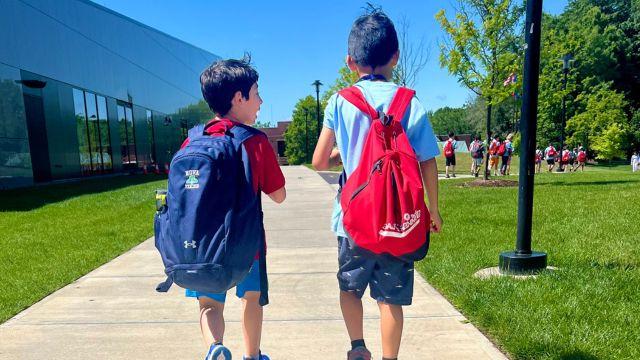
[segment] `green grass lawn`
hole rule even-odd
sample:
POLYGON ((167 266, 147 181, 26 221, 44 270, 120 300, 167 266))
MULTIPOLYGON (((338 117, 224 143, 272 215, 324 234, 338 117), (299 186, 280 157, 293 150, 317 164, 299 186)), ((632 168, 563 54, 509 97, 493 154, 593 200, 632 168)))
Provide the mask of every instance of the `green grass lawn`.
POLYGON ((124 176, 87 180, 79 182, 5 191, 0 191, 0 273, 2 277, 2 290, 0 294, 0 324, 19 312, 51 293, 135 246, 151 236, 153 231, 152 218, 155 210, 154 189, 167 187, 161 176, 148 175, 144 176, 124 176))
POLYGON ((441 182, 441 212, 444 219, 444 233, 433 236, 429 256, 417 266, 425 278, 447 297, 466 316, 514 359, 640 359, 640 174, 634 174, 626 167, 589 167, 585 173, 557 174, 542 174, 536 178, 533 227, 533 250, 548 252, 550 265, 561 270, 542 273, 537 279, 517 280, 506 277, 481 280, 473 277, 474 273, 482 268, 497 266, 499 252, 515 248, 518 188, 459 188, 460 180, 441 182))
MULTIPOLYGON (((470 174, 472 159, 469 153, 456 153, 456 174, 470 174)), ((436 159, 438 167, 438 173, 445 173, 445 164, 446 164, 444 155, 441 153, 436 159)), ((519 171, 519 156, 512 156, 511 167, 510 174, 517 174, 519 171)), ((484 169, 484 162, 485 158, 483 161, 482 169, 484 169)), ((502 161, 500 160, 499 164, 501 165, 502 161)))

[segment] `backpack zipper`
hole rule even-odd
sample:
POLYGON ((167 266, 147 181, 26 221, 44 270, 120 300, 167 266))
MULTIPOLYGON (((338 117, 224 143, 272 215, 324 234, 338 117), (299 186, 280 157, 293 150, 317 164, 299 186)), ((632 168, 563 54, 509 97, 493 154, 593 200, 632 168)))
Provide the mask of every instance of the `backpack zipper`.
POLYGON ((379 159, 374 165, 369 175, 367 182, 363 184, 356 189, 351 196, 350 201, 350 202, 363 190, 367 187, 370 182, 372 177, 376 170, 378 170, 381 174, 382 170, 381 171, 382 163, 382 159, 379 159))

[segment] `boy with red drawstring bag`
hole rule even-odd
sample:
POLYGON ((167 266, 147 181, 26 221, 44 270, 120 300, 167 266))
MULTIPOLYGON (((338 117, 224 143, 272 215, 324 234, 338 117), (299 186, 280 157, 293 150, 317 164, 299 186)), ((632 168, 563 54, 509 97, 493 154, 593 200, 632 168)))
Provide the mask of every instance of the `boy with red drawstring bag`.
POLYGON ((351 348, 346 357, 350 360, 371 360, 371 354, 365 344, 362 333, 362 297, 367 287, 380 308, 381 326, 393 330, 382 334, 382 359, 397 359, 401 338, 392 336, 402 332, 402 305, 411 305, 413 293, 414 262, 424 257, 428 249, 430 231, 440 232, 442 222, 438 209, 436 157, 440 152, 425 110, 411 89, 401 87, 389 81, 399 56, 398 38, 391 20, 379 8, 373 10, 355 20, 349 36, 347 64, 361 79, 353 86, 334 94, 329 100, 324 113, 324 126, 314 153, 313 164, 316 169, 323 170, 342 162, 344 168, 342 186, 334 207, 332 227, 338 238, 338 277, 341 307, 351 342, 351 348), (425 189, 430 205, 425 204, 425 189))

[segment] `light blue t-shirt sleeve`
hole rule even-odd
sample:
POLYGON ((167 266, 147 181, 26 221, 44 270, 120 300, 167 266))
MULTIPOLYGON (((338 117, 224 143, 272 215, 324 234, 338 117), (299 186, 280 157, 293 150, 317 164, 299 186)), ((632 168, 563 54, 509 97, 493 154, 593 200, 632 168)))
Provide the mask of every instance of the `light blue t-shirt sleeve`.
POLYGON ((415 96, 412 100, 410 112, 405 129, 410 143, 416 153, 417 157, 420 162, 434 158, 440 154, 440 150, 430 122, 427 116, 426 110, 415 96))
POLYGON ((330 97, 328 101, 324 111, 324 115, 323 126, 330 129, 335 130, 335 119, 336 103, 338 94, 336 93, 330 97))

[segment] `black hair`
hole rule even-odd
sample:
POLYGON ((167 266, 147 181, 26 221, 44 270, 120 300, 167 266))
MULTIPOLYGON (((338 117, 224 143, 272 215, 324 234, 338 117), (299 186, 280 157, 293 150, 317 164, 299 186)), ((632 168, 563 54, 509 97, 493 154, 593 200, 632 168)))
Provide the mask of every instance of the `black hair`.
POLYGON ((250 64, 250 55, 245 55, 244 59, 238 60, 234 59, 220 60, 214 63, 205 69, 200 76, 201 89, 204 99, 214 113, 223 116, 227 114, 231 108, 231 104, 233 97, 239 90, 244 98, 248 100, 251 87, 257 82, 259 77, 258 73, 250 64))
POLYGON ((474 138, 474 140, 480 140, 480 136, 479 135, 475 135, 474 138))
POLYGON ((398 37, 393 22, 381 9, 368 4, 367 13, 357 18, 354 22, 351 29, 348 40, 348 53, 355 62, 357 64, 361 66, 369 66, 374 69, 387 64, 398 50, 399 46, 398 37))
POLYGON ((449 132, 448 135, 451 139, 452 138, 454 137, 454 133, 453 132, 449 132))

